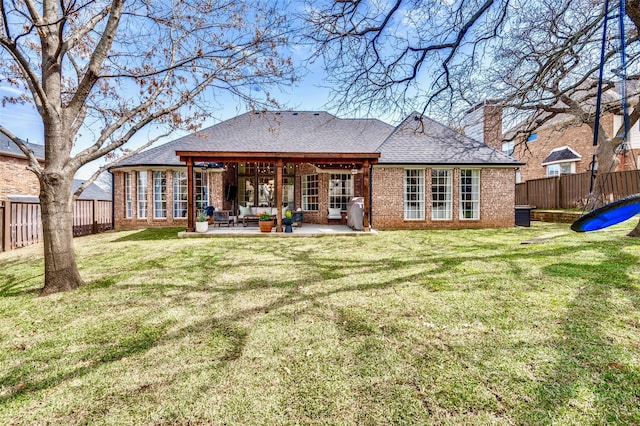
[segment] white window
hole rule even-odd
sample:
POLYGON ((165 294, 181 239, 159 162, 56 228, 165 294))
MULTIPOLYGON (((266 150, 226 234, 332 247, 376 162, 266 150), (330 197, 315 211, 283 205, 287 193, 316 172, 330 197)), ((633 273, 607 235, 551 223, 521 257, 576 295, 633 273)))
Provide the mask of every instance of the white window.
POLYGON ((173 218, 187 218, 187 173, 184 171, 173 171, 173 218))
POLYGON ((331 174, 329 184, 329 208, 339 208, 343 211, 347 211, 347 206, 349 202, 353 197, 353 174, 331 174))
POLYGON ((139 171, 137 174, 137 217, 143 219, 147 217, 147 171, 139 171))
POLYGON ((207 173, 205 172, 195 172, 195 181, 196 199, 195 204, 196 211, 203 211, 208 205, 208 196, 207 173))
POLYGON ((547 177, 559 176, 565 174, 570 174, 575 173, 575 162, 567 162, 563 163, 550 164, 546 166, 547 170, 547 177))
POLYGON ((154 218, 166 218, 167 214, 166 207, 166 172, 162 171, 153 171, 153 186, 154 208, 154 218))
POLYGON ((510 142, 506 142, 502 143, 502 152, 507 155, 509 156, 513 156, 514 154, 514 141, 508 141, 510 142))
POLYGON ((460 170, 460 207, 459 212, 461 221, 462 220, 468 219, 475 220, 479 219, 480 211, 480 170, 460 170))
POLYGON ((522 183, 522 179, 521 172, 520 170, 516 170, 515 175, 515 183, 517 184, 522 183))
POLYGON ((132 186, 132 173, 128 171, 125 175, 125 218, 132 218, 133 213, 132 186))
POLYGON ((312 175, 302 175, 302 209, 306 211, 318 211, 318 204, 319 202, 318 197, 319 193, 318 188, 318 177, 317 173, 312 175))
POLYGON ((452 187, 451 170, 445 169, 432 169, 432 220, 452 220, 452 187))
POLYGON ((424 170, 416 170, 409 169, 405 170, 404 191, 404 220, 420 220, 424 219, 425 206, 424 205, 424 170))

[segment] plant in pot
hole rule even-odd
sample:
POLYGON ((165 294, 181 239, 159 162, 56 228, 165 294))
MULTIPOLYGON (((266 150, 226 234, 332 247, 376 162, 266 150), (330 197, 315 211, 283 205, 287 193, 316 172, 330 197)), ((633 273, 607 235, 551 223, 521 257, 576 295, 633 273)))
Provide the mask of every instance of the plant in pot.
POLYGON ((274 224, 274 221, 272 217, 268 212, 264 211, 259 214, 259 225, 261 232, 271 232, 272 229, 274 224))
POLYGON ((207 215, 203 212, 199 212, 196 217, 196 232, 204 233, 208 230, 208 226, 207 215))
POLYGON ((292 213, 290 210, 286 210, 284 220, 283 218, 283 223, 285 226, 285 231, 283 232, 289 233, 293 232, 292 227, 293 222, 292 213))

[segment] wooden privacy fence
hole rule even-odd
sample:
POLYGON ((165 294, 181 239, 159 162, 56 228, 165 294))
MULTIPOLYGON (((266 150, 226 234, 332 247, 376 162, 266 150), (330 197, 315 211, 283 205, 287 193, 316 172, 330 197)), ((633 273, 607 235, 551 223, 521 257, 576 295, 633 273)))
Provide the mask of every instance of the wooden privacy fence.
MULTIPOLYGON (((565 175, 554 177, 530 180, 516 185, 516 204, 534 206, 539 209, 581 209, 588 200, 591 175, 589 171, 584 173, 565 175)), ((606 203, 620 199, 632 194, 640 193, 640 171, 635 170, 609 173, 601 179, 603 184, 602 199, 606 203)))
MULTIPOLYGON (((0 203, 0 239, 2 251, 18 248, 41 242, 42 238, 42 226, 40 212, 40 203, 5 201, 0 203)), ((74 237, 106 231, 112 228, 112 202, 100 200, 76 200, 74 204, 73 219, 73 233, 74 237)))

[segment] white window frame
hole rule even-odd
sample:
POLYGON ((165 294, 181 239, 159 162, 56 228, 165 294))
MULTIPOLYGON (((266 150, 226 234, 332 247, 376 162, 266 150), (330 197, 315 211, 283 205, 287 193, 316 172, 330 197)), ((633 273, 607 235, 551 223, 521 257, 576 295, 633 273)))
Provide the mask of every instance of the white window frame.
POLYGON ((137 171, 137 217, 140 219, 147 219, 147 189, 148 185, 147 176, 147 171, 137 171))
POLYGON ((546 166, 546 177, 552 177, 559 176, 565 174, 575 174, 575 169, 576 161, 570 162, 563 162, 548 164, 546 166), (568 165, 568 172, 566 169, 568 165))
POLYGON ((459 212, 459 216, 460 220, 480 220, 480 169, 460 169, 459 194, 460 201, 459 212), (470 173, 470 176, 463 176, 467 173, 470 173), (465 180, 471 178, 470 182, 465 180))
POLYGON ((346 211, 349 201, 353 198, 354 192, 354 183, 353 174, 349 173, 331 173, 329 181, 329 208, 339 208, 343 211, 346 211))
POLYGON ((309 174, 305 175, 302 175, 301 183, 302 205, 302 209, 305 211, 318 211, 319 207, 319 178, 318 174, 309 174))
POLYGON ((431 217, 433 221, 444 220, 452 220, 452 169, 432 169, 431 174, 432 178, 431 193, 432 204, 431 209, 431 217), (440 191, 439 188, 444 188, 444 191, 440 191))
POLYGON ((133 211, 132 188, 132 172, 126 172, 125 175, 125 218, 130 219, 133 217, 133 211))
POLYGON ((173 218, 187 218, 188 202, 188 196, 187 173, 186 171, 173 171, 173 218))
POLYGON ((425 169, 405 169, 404 178, 404 220, 425 220, 425 169))
POLYGON ((153 171, 153 188, 154 210, 154 219, 166 219, 167 215, 167 208, 166 197, 167 193, 166 180, 166 171, 153 171))
POLYGON ((194 179, 195 191, 195 206, 196 212, 203 211, 209 205, 208 196, 208 174, 203 171, 196 171, 194 179))

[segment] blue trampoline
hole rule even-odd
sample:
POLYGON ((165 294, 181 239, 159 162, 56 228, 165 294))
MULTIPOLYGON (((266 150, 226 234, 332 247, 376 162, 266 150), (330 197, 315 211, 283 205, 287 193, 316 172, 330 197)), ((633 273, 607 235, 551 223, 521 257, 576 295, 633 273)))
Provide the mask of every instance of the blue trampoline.
POLYGON ((571 225, 571 229, 576 232, 586 232, 593 231, 605 228, 627 220, 640 213, 640 194, 634 194, 601 207, 590 212, 581 217, 571 225))

